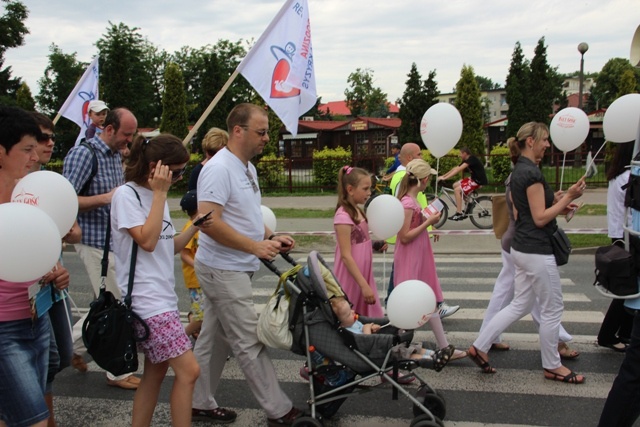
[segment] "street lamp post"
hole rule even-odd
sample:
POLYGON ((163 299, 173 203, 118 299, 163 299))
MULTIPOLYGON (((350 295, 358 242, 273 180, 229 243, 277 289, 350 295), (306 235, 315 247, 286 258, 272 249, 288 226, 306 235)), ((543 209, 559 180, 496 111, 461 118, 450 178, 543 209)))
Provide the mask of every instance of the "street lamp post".
POLYGON ((589 47, 587 43, 581 42, 577 48, 581 55, 580 65, 579 78, 579 91, 578 108, 583 110, 583 91, 584 69, 584 54, 588 51, 589 47))

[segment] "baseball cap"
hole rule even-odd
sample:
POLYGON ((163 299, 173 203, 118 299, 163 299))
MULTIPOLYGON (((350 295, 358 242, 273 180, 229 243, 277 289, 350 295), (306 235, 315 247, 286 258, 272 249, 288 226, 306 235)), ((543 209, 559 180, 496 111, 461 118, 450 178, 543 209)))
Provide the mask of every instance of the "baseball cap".
POLYGON ((428 163, 422 159, 414 159, 407 164, 406 169, 407 173, 409 173, 415 176, 419 179, 423 179, 431 175, 437 174, 436 170, 432 169, 428 163))
POLYGON ((197 211, 198 206, 197 199, 197 190, 189 190, 182 198, 180 202, 181 209, 184 211, 189 212, 197 211))
POLYGON ((88 110, 86 111, 100 112, 104 110, 109 110, 109 109, 105 102, 100 100, 93 100, 89 102, 88 110))

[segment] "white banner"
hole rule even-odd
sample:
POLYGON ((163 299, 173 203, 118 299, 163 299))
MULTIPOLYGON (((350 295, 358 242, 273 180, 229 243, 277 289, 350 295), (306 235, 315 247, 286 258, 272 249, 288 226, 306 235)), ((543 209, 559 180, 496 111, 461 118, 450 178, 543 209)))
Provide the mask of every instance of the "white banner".
POLYGON ((59 111, 59 115, 72 121, 82 128, 76 141, 76 145, 85 135, 86 129, 90 124, 90 120, 88 114, 88 105, 90 101, 99 99, 98 87, 99 75, 99 71, 98 56, 96 56, 82 76, 59 111))
POLYGON ((314 106, 317 98, 310 24, 307 0, 288 0, 238 67, 238 71, 243 75, 283 122, 289 132, 297 136, 298 118, 314 106))

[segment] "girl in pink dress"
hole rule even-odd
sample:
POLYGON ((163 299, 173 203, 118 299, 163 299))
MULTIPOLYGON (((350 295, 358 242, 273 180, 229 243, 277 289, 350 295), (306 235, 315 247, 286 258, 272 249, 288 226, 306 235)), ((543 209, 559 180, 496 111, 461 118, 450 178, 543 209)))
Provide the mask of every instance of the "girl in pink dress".
MULTIPOLYGON (((383 317, 383 311, 379 298, 373 272, 373 265, 372 242, 370 238, 367 220, 364 211, 357 205, 363 205, 371 195, 371 176, 366 170, 355 167, 345 166, 339 170, 338 179, 338 201, 334 218, 334 227, 337 241, 334 265, 334 273, 346 295, 353 305, 353 309, 361 315, 369 317, 383 317)), ((385 243, 380 251, 387 249, 385 243)))
MULTIPOLYGON (((407 172, 400 183, 396 194, 404 207, 405 217, 403 226, 398 233, 394 255, 394 283, 398 286, 407 280, 420 280, 426 283, 433 289, 437 301, 443 301, 442 290, 437 276, 434 256, 429 237, 427 227, 436 223, 440 217, 440 213, 433 214, 427 218, 422 215, 421 208, 416 199, 418 193, 427 187, 432 170, 428 163, 421 159, 414 159, 406 167, 407 172)), ((440 317, 436 310, 429 321, 439 348, 444 348, 449 345, 445 335, 440 317)), ((450 360, 466 357, 466 352, 456 349, 450 360)))

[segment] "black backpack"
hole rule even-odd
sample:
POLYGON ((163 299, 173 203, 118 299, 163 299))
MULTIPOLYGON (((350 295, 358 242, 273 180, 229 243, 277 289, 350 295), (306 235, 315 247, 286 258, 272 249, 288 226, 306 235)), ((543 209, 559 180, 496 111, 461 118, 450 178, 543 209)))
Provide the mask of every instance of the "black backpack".
POLYGON ((614 295, 623 296, 632 295, 638 293, 638 264, 633 253, 635 253, 633 242, 637 244, 637 238, 632 240, 631 253, 627 251, 623 248, 615 244, 597 248, 595 256, 595 280, 594 285, 598 284, 614 295))

